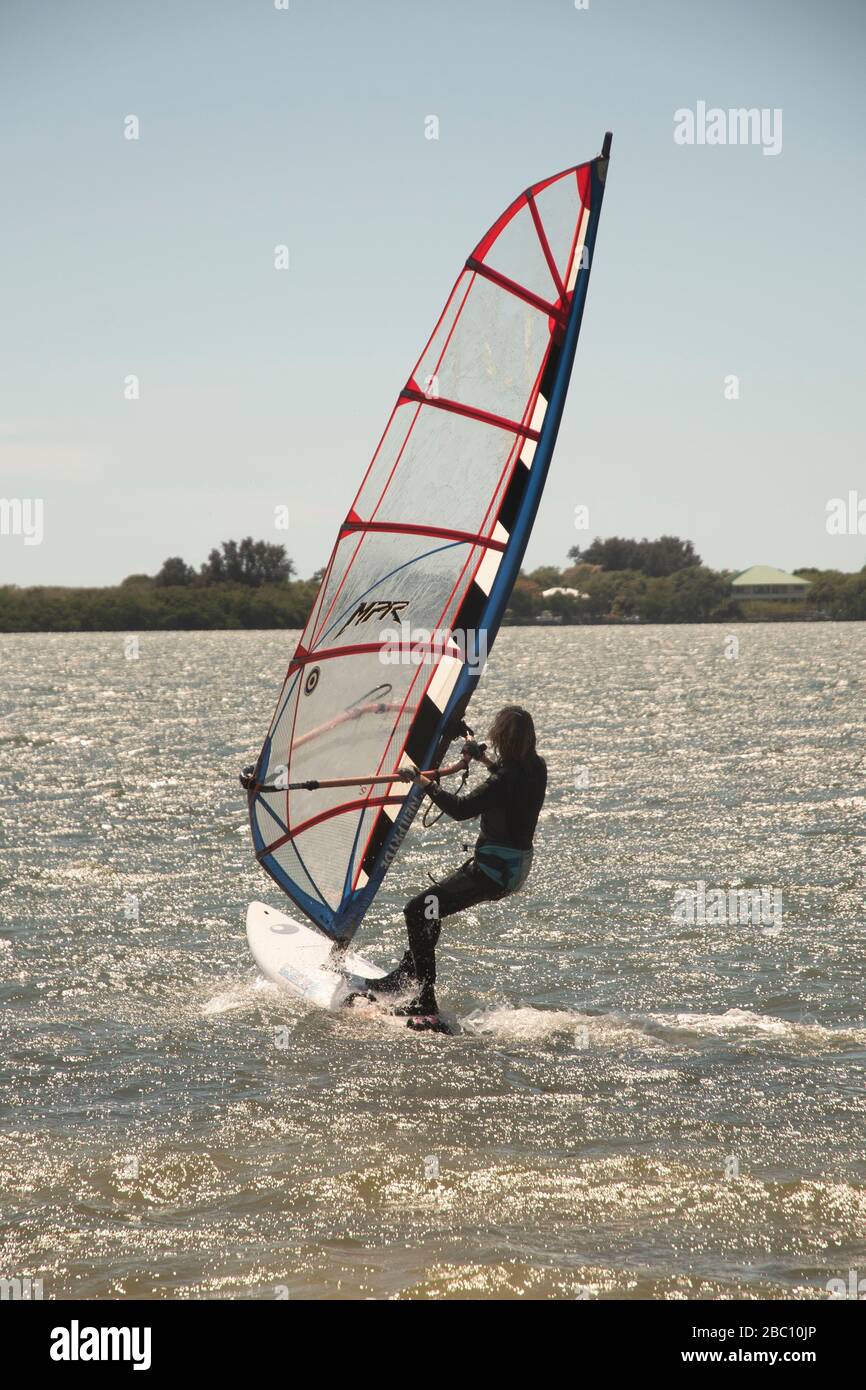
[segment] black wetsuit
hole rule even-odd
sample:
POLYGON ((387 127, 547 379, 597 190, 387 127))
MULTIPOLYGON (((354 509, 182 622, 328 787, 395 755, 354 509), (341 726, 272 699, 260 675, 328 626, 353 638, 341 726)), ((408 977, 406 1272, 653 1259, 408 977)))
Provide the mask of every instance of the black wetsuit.
POLYGON ((395 971, 373 985, 375 991, 402 990, 418 985, 415 1007, 419 1013, 437 1013, 435 947, 439 937, 442 919, 484 901, 499 899, 520 889, 531 868, 533 835, 545 795, 547 774, 545 761, 534 753, 525 764, 507 763, 495 770, 483 785, 467 796, 457 796, 434 784, 427 788, 428 794, 447 815, 459 821, 482 817, 474 856, 449 877, 434 884, 408 902, 404 910, 410 948, 395 971))

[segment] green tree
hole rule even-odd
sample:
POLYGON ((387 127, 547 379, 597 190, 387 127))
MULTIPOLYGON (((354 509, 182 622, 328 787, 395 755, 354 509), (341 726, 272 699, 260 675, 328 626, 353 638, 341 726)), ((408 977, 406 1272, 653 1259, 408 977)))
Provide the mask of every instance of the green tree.
POLYGON ((557 567, 551 566, 542 566, 529 574, 528 578, 538 586, 539 590, 560 586, 562 582, 561 573, 557 567))
POLYGON ((583 592, 588 593, 588 599, 582 602, 582 611, 591 619, 598 620, 606 618, 610 615, 616 594, 619 576, 613 574, 603 572, 591 574, 581 586, 583 592))
POLYGON ((637 569, 637 542, 618 537, 610 537, 605 540, 597 536, 587 548, 573 547, 569 552, 569 557, 576 563, 601 565, 603 569, 610 571, 637 569))
POLYGON ((728 577, 703 567, 677 571, 671 578, 672 607, 668 620, 690 622, 710 621, 732 616, 734 611, 734 601, 731 595, 728 577))
POLYGON ((672 536, 663 536, 655 541, 642 540, 639 547, 639 567, 644 574, 653 577, 662 577, 674 574, 685 570, 696 569, 701 566, 701 560, 695 551, 691 541, 684 541, 672 536))
POLYGON ((180 557, 170 557, 164 561, 161 568, 155 577, 154 584, 160 587, 171 586, 183 586, 191 584, 195 577, 195 570, 180 557))
POLYGON ((266 583, 271 584, 287 583, 295 571, 294 563, 287 557, 284 545, 253 541, 252 537, 246 537, 239 543, 233 540, 222 542, 222 550, 212 549, 200 572, 202 582, 207 585, 222 583, 238 583, 256 587, 266 583))
POLYGON ((689 568, 700 566, 701 562, 692 543, 672 536, 663 536, 654 542, 646 539, 639 541, 619 537, 597 538, 586 548, 572 547, 568 556, 576 563, 601 565, 607 571, 636 571, 652 577, 662 577, 689 568))
POLYGON ((542 606, 541 595, 538 585, 521 573, 516 580, 509 605, 511 616, 517 621, 529 621, 535 616, 542 606))

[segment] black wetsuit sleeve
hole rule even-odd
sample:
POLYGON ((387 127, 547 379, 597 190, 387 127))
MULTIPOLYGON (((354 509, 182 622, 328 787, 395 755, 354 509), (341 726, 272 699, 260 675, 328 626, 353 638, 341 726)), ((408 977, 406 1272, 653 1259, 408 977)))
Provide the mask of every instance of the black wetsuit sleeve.
POLYGON ((459 796, 449 792, 436 784, 432 784, 426 789, 432 800, 449 816, 457 821, 473 819, 503 803, 505 791, 500 775, 494 773, 484 784, 468 795, 459 796))

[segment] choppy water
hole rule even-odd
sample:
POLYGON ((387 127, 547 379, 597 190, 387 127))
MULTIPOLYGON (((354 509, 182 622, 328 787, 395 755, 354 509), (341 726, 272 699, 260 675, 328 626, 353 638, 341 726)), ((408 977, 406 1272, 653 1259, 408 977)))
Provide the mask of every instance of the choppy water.
MULTIPOLYGON (((506 630, 471 711, 477 722, 514 697, 534 709, 551 775, 532 878, 520 897, 444 924, 441 1003, 465 1031, 450 1040, 302 1008, 259 981, 246 949, 242 913, 252 896, 279 903, 279 890, 252 864, 237 769, 258 748, 293 641, 285 633, 144 634, 138 660, 126 660, 121 635, 0 637, 0 998, 2 1002, 0 1275, 41 1275, 46 1296, 294 1297, 814 1297, 853 1267, 866 1274, 866 1047, 864 893, 866 882, 866 625, 740 627, 738 658, 725 656, 726 631, 713 627, 506 630), (706 924, 673 921, 673 894, 701 881, 714 888, 766 886, 783 892, 782 922, 706 924)), ((402 952, 401 902, 458 859, 465 830, 446 822, 412 833, 359 939, 383 963, 402 952)))

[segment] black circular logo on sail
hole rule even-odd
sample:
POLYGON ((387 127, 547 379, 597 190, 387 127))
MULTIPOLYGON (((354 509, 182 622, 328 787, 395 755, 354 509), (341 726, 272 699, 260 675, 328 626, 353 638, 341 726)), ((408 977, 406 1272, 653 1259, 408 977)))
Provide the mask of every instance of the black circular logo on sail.
POLYGON ((320 674, 320 670, 317 666, 309 671, 304 684, 304 691, 306 695, 312 694, 315 690, 319 682, 320 674))

